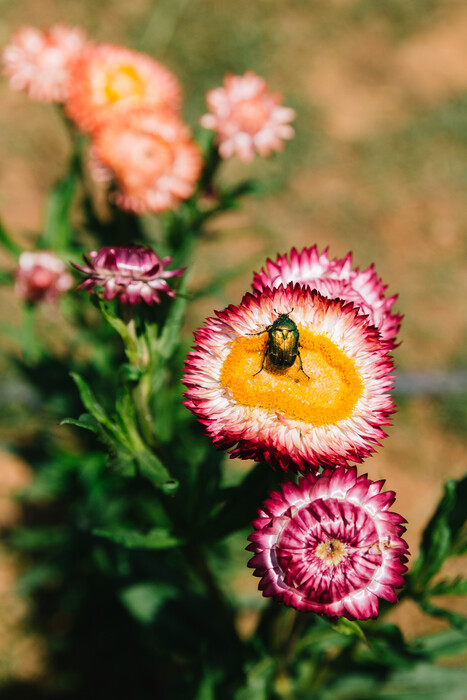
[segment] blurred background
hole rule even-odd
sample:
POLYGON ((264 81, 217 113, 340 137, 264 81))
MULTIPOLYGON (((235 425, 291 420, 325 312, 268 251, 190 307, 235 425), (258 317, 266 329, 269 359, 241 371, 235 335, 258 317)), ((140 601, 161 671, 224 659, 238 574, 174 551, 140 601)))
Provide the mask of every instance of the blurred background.
MULTIPOLYGON (((400 295, 394 309, 405 315, 396 352, 398 410, 383 449, 363 466, 373 480, 386 476, 387 487, 397 492, 396 510, 409 519, 407 538, 413 555, 418 549, 421 531, 439 498, 446 478, 459 478, 465 469, 467 404, 467 4, 461 0, 239 0, 99 0, 92 2, 72 0, 0 0, 0 46, 22 23, 45 28, 56 22, 82 26, 92 40, 125 44, 159 59, 177 73, 185 89, 187 121, 194 127, 205 110, 204 91, 220 84, 225 72, 241 73, 250 68, 267 78, 272 89, 283 92, 285 104, 297 109, 296 138, 273 160, 256 160, 248 169, 261 185, 260 196, 248 200, 243 209, 216 219, 196 254, 194 280, 199 285, 215 270, 227 273, 222 293, 204 298, 195 304, 185 332, 189 335, 216 308, 238 302, 251 285, 252 271, 262 267, 266 258, 305 246, 329 247, 330 257, 342 257, 352 249, 355 263, 362 269, 373 263, 391 293, 400 295)), ((23 246, 32 247, 43 220, 46 192, 64 170, 69 142, 61 121, 51 106, 30 102, 24 94, 11 92, 5 79, 0 84, 0 218, 23 246)), ((25 564, 0 544, 0 687, 14 679, 33 681, 46 671, 42 642, 28 626, 28 603, 16 593, 15 580, 25 564)), ((0 451, 0 526, 10 526, 21 514, 11 495, 29 482, 29 464, 0 451)), ((445 626, 426 617, 407 600, 388 618, 400 624, 408 638, 445 626)), ((52 308, 41 309, 42 333, 54 335, 54 342, 67 343, 67 330, 61 330, 52 308)), ((0 415, 8 415, 17 398, 15 386, 4 371, 0 383, 0 415)), ((19 305, 7 288, 0 288, 1 320, 17 325, 19 305)), ((237 586, 246 601, 257 598, 256 580, 241 566, 237 586)), ((224 178, 244 177, 246 166, 234 161, 227 163, 224 178)), ((450 559, 450 574, 461 573, 462 561, 450 559)), ((0 444, 12 427, 4 420, 0 430, 0 444)), ((461 601, 451 596, 446 606, 460 611, 461 601)), ((1 267, 11 267, 11 260, 0 254, 1 267)))

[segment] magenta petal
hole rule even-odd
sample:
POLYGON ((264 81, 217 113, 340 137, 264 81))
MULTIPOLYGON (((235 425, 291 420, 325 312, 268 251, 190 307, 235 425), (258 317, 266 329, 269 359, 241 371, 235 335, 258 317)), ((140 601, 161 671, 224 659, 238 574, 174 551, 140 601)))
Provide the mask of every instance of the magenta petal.
POLYGON ((164 279, 181 275, 185 270, 164 270, 164 264, 169 263, 171 258, 160 259, 150 247, 130 246, 124 246, 105 247, 97 251, 91 251, 88 257, 83 255, 87 267, 77 265, 72 263, 74 267, 87 276, 78 288, 85 288, 91 290, 98 286, 104 286, 105 290, 103 294, 104 299, 110 300, 118 296, 123 303, 134 304, 143 301, 150 305, 154 303, 160 303, 159 291, 173 298, 175 295, 164 279))
MULTIPOLYGON (((377 617, 380 597, 393 602, 397 599, 394 590, 402 585, 408 551, 407 544, 393 533, 395 526, 386 507, 395 500, 393 492, 378 493, 382 482, 371 482, 366 475, 358 477, 355 469, 338 469, 326 469, 321 476, 307 475, 297 485, 290 482, 283 484, 281 491, 272 492, 259 512, 261 516, 254 521, 254 531, 249 537, 250 543, 247 548, 254 555, 248 564, 260 579, 259 587, 263 594, 303 611, 310 611, 331 617, 345 616, 351 619, 365 619, 377 617)), ((395 522, 401 518, 393 513, 395 522)))

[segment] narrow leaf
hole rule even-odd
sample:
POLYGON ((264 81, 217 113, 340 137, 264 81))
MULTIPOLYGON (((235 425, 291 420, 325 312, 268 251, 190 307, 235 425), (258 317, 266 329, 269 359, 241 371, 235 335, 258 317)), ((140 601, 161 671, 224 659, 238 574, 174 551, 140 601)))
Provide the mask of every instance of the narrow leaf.
POLYGON ((437 606, 425 599, 416 600, 423 611, 429 615, 438 618, 446 620, 453 627, 463 632, 464 634, 467 633, 467 617, 459 613, 454 612, 437 606))
POLYGON ((64 425, 68 424, 76 426, 90 431, 95 433, 99 433, 99 425, 93 416, 89 414, 85 413, 80 415, 78 419, 68 418, 63 419, 60 423, 60 425, 64 425))
POLYGON ((179 289, 180 294, 176 298, 171 305, 170 310, 165 323, 160 337, 157 342, 157 348, 159 353, 163 358, 168 359, 172 355, 178 340, 180 331, 184 318, 187 300, 182 294, 186 291, 186 281, 183 277, 179 289))
POLYGON ((183 543, 182 539, 173 535, 165 528, 159 527, 151 530, 147 533, 142 533, 135 530, 118 530, 112 531, 98 528, 93 530, 93 534, 108 539, 129 549, 148 549, 161 550, 168 549, 179 546, 183 543))
POLYGON ((92 416, 100 423, 104 425, 110 430, 114 430, 115 427, 100 404, 95 398, 88 384, 79 374, 72 372, 70 374, 76 384, 80 394, 81 399, 85 407, 92 416))
POLYGON ((178 488, 178 482, 174 479, 172 477, 159 458, 148 451, 136 453, 135 458, 137 459, 141 475, 152 483, 155 487, 160 488, 167 493, 174 493, 178 488))
POLYGON ((21 247, 15 242, 10 238, 5 228, 0 221, 0 245, 13 255, 16 258, 18 258, 22 251, 21 247))
POLYGON ((467 477, 459 481, 450 480, 446 483, 444 493, 433 516, 424 531, 419 556, 413 567, 410 577, 413 592, 423 592, 431 578, 438 572, 447 556, 452 553, 452 544, 464 524, 466 515, 464 506, 467 495, 467 477))
POLYGON ((368 645, 368 642, 364 632, 359 624, 355 621, 351 621, 345 618, 340 618, 334 626, 335 629, 340 633, 347 636, 355 636, 361 639, 364 643, 368 645))
POLYGON ((425 656, 430 658, 447 657, 463 654, 467 652, 467 637, 462 631, 455 629, 450 629, 434 634, 427 635, 413 639, 412 644, 422 650, 425 656))
POLYGON ((447 595, 467 595, 467 580, 459 576, 454 579, 445 579, 432 586, 428 591, 428 596, 447 595))

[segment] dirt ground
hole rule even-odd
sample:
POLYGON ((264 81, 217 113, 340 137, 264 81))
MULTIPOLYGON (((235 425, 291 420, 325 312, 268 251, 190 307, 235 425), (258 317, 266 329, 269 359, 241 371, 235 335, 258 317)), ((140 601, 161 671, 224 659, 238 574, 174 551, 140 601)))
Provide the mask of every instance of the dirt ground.
MULTIPOLYGON (((252 270, 261 267, 266 257, 316 243, 338 258, 353 250, 355 263, 364 268, 373 262, 391 292, 399 295, 397 310, 405 316, 395 363, 402 371, 445 370, 466 366, 467 312, 467 5, 460 0, 331 0, 242 0, 219 2, 211 0, 102 0, 94 4, 69 0, 1 0, 0 45, 23 23, 46 27, 57 21, 82 25, 95 40, 124 43, 146 51, 175 69, 186 87, 188 121, 194 126, 204 109, 204 90, 219 84, 225 71, 242 72, 252 67, 285 95, 285 103, 297 109, 296 137, 279 157, 247 167, 228 163, 225 178, 255 175, 265 182, 266 195, 249 202, 242 211, 217 220, 194 260, 196 282, 237 264, 243 271, 226 285, 222 296, 198 302, 189 325, 194 329, 214 309, 239 300, 251 284, 252 270)), ((397 509, 410 521, 407 536, 412 553, 416 553, 422 529, 439 498, 445 479, 460 477, 465 467, 465 434, 443 423, 438 400, 427 395, 404 399, 383 448, 365 466, 373 479, 386 475, 387 487, 397 492, 397 509)), ((33 245, 34 235, 41 227, 46 190, 61 172, 67 153, 66 136, 52 107, 29 102, 23 94, 10 92, 4 80, 0 85, 0 210, 3 223, 26 245, 33 245)), ((41 670, 41 646, 22 626, 26 604, 14 593, 15 563, 0 549, 0 609, 9 611, 0 620, 0 678, 34 678, 41 670)), ((7 493, 28 480, 28 467, 9 456, 1 456, 0 524, 18 517, 7 493)), ((433 622, 406 603, 394 615, 409 637, 433 629, 433 622)), ((246 570, 239 583, 247 599, 256 594, 256 582, 246 570)), ((10 306, 4 317, 15 318, 15 309, 10 306)), ((5 309, 6 292, 0 289, 0 301, 5 309)), ((461 601, 451 600, 448 604, 458 609, 461 601)), ((459 574, 461 561, 451 563, 459 574)))

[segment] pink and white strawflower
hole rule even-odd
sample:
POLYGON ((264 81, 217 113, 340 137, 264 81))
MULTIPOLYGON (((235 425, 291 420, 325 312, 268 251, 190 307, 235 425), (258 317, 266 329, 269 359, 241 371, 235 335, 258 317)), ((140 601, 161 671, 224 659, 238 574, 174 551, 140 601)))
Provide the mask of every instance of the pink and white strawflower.
POLYGON ((68 95, 70 76, 70 67, 86 46, 86 39, 83 31, 78 28, 71 28, 58 24, 53 26, 47 31, 42 31, 36 28, 27 26, 21 27, 13 36, 9 44, 3 49, 2 56, 5 74, 9 79, 10 87, 14 90, 26 90, 31 99, 46 102, 64 102, 68 95))
POLYGON ((305 470, 321 465, 346 465, 351 461, 360 461, 371 454, 384 436, 383 426, 388 425, 394 408, 389 392, 393 384, 391 359, 377 331, 353 305, 337 299, 329 299, 305 287, 290 285, 286 287, 266 288, 259 294, 246 294, 239 306, 230 306, 205 322, 205 326, 195 333, 196 346, 187 356, 184 375, 186 406, 198 417, 217 446, 231 450, 231 456, 257 460, 264 459, 275 466, 305 470), (295 359, 290 367, 276 367, 268 353, 270 331, 276 342, 292 348, 295 336, 270 330, 280 314, 286 314, 295 325, 299 336, 295 359))
POLYGON ((87 266, 80 266, 72 263, 75 268, 86 275, 85 280, 77 287, 91 293, 99 287, 104 287, 102 295, 106 301, 118 297, 123 304, 135 304, 143 301, 150 305, 154 303, 160 303, 160 292, 172 298, 176 295, 165 280, 184 274, 184 269, 168 270, 163 269, 171 262, 172 258, 166 257, 161 259, 151 248, 133 245, 127 246, 104 247, 98 251, 91 251, 88 256, 83 256, 87 266))
POLYGON ((394 347, 402 316, 391 312, 392 307, 398 296, 385 296, 386 287, 376 273, 373 265, 362 272, 352 266, 352 253, 349 252, 345 258, 329 259, 327 249, 320 254, 316 246, 309 248, 305 248, 299 253, 294 247, 289 254, 278 255, 276 261, 268 259, 264 269, 254 275, 253 289, 260 292, 266 287, 277 287, 292 282, 315 289, 325 296, 351 302, 359 309, 359 313, 368 315, 370 322, 378 328, 382 338, 394 347))
POLYGON ((73 65, 70 92, 65 106, 68 114, 83 131, 93 133, 112 119, 137 107, 147 107, 154 111, 162 110, 179 113, 182 101, 182 93, 180 85, 174 74, 167 68, 147 55, 122 46, 110 44, 89 45, 87 49, 73 65))
POLYGON ((272 492, 258 512, 258 517, 253 523, 254 531, 248 538, 252 543, 246 548, 255 554, 247 566, 255 569, 254 575, 260 577, 259 589, 267 596, 299 610, 327 616, 361 620, 378 617, 380 597, 394 604, 397 599, 394 589, 402 587, 408 552, 407 543, 402 539, 404 518, 388 509, 396 499, 393 491, 380 493, 384 481, 372 482, 366 475, 358 476, 356 469, 327 469, 320 475, 309 474, 296 485, 290 482, 283 484, 280 491, 272 492))
POLYGON ((174 113, 155 112, 145 106, 127 112, 105 124, 94 136, 90 157, 91 173, 97 180, 114 181, 118 188, 111 194, 116 204, 122 208, 140 214, 147 212, 161 212, 177 208, 179 204, 193 194, 202 169, 201 151, 192 138, 190 129, 174 113))
POLYGON ((208 91, 206 99, 210 112, 202 117, 201 122, 202 126, 215 131, 219 152, 222 158, 228 158, 235 155, 244 162, 252 161, 256 153, 262 156, 267 156, 283 148, 283 141, 294 137, 294 131, 289 123, 296 117, 293 109, 281 106, 281 95, 277 93, 270 93, 266 81, 251 70, 242 76, 229 74, 225 76, 223 86, 208 91))
POLYGON ((73 279, 66 266, 54 253, 46 251, 26 252, 22 253, 19 258, 18 266, 15 276, 15 285, 14 289, 17 296, 30 302, 44 301, 50 303, 56 302, 59 296, 73 287, 73 279))

